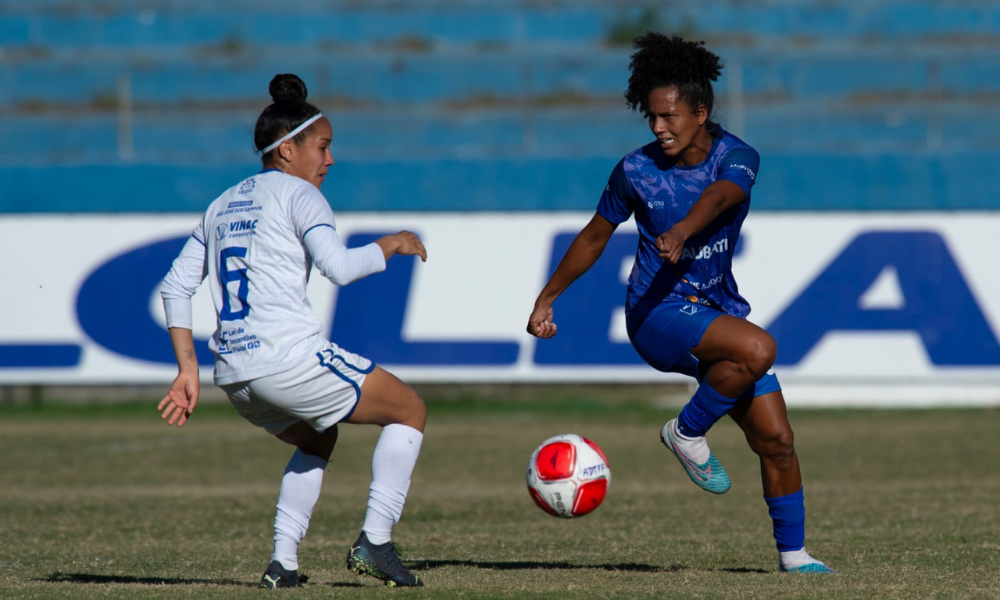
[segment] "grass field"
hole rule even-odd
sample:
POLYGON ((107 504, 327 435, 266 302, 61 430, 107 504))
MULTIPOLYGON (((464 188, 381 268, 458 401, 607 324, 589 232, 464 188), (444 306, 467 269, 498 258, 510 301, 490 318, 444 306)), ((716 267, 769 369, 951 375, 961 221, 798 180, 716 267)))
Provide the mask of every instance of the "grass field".
MULTIPOLYGON (((801 598, 1000 599, 1000 410, 855 411, 792 411, 791 416, 806 485, 807 549, 842 573, 831 576, 780 575, 756 461, 733 423, 721 422, 708 439, 734 481, 729 494, 714 497, 696 488, 658 441, 659 426, 679 408, 658 406, 642 392, 558 388, 512 398, 485 394, 427 395, 430 418, 406 509, 393 535, 427 586, 418 590, 389 589, 346 571, 343 557, 362 525, 377 427, 343 426, 309 533, 300 549, 301 570, 311 578, 303 589, 278 592, 283 597, 308 598, 801 598), (607 453, 614 474, 607 500, 598 510, 584 518, 560 521, 535 508, 523 485, 528 454, 544 437, 574 431, 597 441, 607 453)), ((226 403, 203 404, 183 429, 170 428, 159 421, 154 398, 143 404, 0 406, 0 575, 1 598, 258 598, 270 593, 254 587, 270 557, 274 501, 290 448, 242 421, 226 403)))

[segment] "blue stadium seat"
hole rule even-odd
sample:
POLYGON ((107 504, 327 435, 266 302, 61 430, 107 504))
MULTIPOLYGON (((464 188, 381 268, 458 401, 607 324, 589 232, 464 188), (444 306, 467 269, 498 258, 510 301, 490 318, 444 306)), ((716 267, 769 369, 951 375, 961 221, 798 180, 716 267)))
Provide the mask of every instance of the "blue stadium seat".
MULTIPOLYGON (((296 72, 308 82, 311 99, 329 114, 334 127, 334 154, 351 174, 390 168, 422 180, 424 173, 450 173, 467 186, 483 186, 493 192, 472 194, 471 209, 591 207, 594 195, 584 188, 560 189, 540 180, 540 165, 554 165, 555 174, 615 163, 622 154, 650 139, 642 116, 627 111, 622 95, 628 81, 629 38, 648 27, 702 38, 728 65, 716 87, 719 120, 772 159, 821 177, 817 183, 784 176, 783 187, 759 199, 758 208, 784 208, 791 197, 816 208, 830 208, 803 186, 843 187, 811 162, 819 155, 849 161, 846 169, 864 180, 863 164, 888 164, 897 177, 912 176, 902 165, 947 160, 971 150, 1000 158, 1000 117, 992 107, 1000 90, 1000 55, 989 48, 1000 32, 1000 4, 975 0, 956 5, 929 0, 883 0, 867 3, 838 0, 773 0, 764 4, 724 0, 708 11, 653 2, 624 5, 595 0, 508 3, 491 0, 367 0, 291 0, 279 6, 264 0, 166 0, 151 5, 122 0, 0 0, 0 136, 21 141, 0 151, 10 169, 29 165, 46 190, 44 170, 83 167, 119 170, 123 178, 176 176, 189 166, 253 165, 253 120, 267 102, 266 83, 277 72, 296 72), (119 120, 124 88, 130 105, 130 120, 119 120), (505 190, 519 199, 503 202, 505 190)), ((932 208, 982 207, 982 186, 913 201, 932 208)), ((0 195, 0 211, 51 210, 65 201, 42 194, 27 203, 0 195)), ((410 208, 444 209, 453 206, 446 197, 418 185, 410 208)), ((106 195, 93 194, 76 202, 80 211, 120 209, 106 195)), ((358 206, 384 206, 387 199, 362 185, 358 206)), ((895 206, 895 199, 865 193, 859 207, 895 206)), ((199 171, 202 182, 180 190, 212 190, 216 180, 199 171)), ((176 206, 194 206, 203 201, 199 191, 176 206)), ((587 184, 603 187, 604 172, 587 184)))

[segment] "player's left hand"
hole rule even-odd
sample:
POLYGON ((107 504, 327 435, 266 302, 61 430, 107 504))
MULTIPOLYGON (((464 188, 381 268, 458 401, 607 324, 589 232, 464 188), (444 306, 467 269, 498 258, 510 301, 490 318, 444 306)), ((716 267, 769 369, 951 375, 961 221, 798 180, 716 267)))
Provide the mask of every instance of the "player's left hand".
POLYGON ((161 411, 161 418, 167 421, 169 425, 183 426, 196 407, 200 391, 200 382, 197 374, 193 375, 181 372, 177 375, 168 393, 159 404, 157 410, 161 411))
POLYGON ((657 237, 656 244, 661 258, 673 264, 677 264, 681 257, 686 239, 677 230, 671 229, 657 237))

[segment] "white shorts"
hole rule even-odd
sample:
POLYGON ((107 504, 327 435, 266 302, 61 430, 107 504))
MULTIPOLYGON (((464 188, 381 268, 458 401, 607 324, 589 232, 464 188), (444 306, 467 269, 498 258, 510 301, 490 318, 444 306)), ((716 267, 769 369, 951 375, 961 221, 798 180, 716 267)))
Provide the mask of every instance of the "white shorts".
POLYGON ((284 372, 255 379, 221 386, 238 412, 250 422, 276 436, 298 421, 304 421, 321 433, 351 416, 360 397, 360 389, 367 375, 376 367, 370 360, 344 350, 332 342, 320 351, 304 357, 298 365, 284 372))

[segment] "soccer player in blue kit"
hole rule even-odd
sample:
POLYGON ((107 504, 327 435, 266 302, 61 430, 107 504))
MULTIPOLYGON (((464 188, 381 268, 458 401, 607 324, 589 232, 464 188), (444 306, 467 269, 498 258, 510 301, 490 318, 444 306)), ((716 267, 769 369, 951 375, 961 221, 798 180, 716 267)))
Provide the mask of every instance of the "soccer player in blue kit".
POLYGON ((663 443, 676 457, 693 482, 710 493, 721 494, 730 489, 730 479, 704 438, 714 423, 727 414, 740 426, 751 448, 760 458, 764 496, 772 520, 781 573, 835 573, 804 549, 805 515, 801 474, 781 388, 771 367, 776 354, 776 343, 766 331, 746 319, 751 307, 739 292, 731 270, 733 253, 746 215, 760 161, 758 152, 711 120, 714 97, 712 82, 718 79, 722 66, 718 57, 699 43, 651 32, 634 40, 636 51, 631 57, 629 84, 625 96, 628 106, 643 113, 656 140, 626 155, 613 170, 593 217, 576 237, 535 302, 526 330, 541 339, 556 335, 552 306, 557 297, 597 261, 617 226, 634 215, 640 239, 626 294, 626 327, 633 346, 646 362, 660 371, 684 373, 701 384, 677 417, 666 422, 659 433, 663 443))

